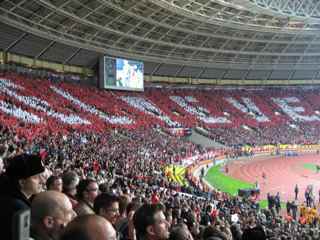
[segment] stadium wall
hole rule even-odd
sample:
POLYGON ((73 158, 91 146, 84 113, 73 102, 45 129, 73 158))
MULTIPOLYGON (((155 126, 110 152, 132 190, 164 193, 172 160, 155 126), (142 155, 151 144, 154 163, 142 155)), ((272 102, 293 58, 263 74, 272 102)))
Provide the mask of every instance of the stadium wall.
MULTIPOLYGON (((300 85, 313 85, 320 84, 320 79, 295 79, 285 80, 281 79, 277 80, 273 79, 260 79, 262 80, 254 79, 208 79, 185 77, 160 76, 150 75, 145 75, 144 78, 146 83, 161 83, 176 84, 199 85, 207 85, 230 86, 254 86, 258 85, 263 86, 277 86, 300 85)), ((88 68, 63 64, 59 63, 45 61, 6 52, 0 51, 0 64, 16 64, 32 68, 45 69, 54 71, 60 73, 70 73, 77 74, 90 77, 97 75, 97 71, 88 68)))
POLYGON ((21 65, 32 68, 46 69, 61 73, 71 73, 89 76, 91 76, 95 73, 90 69, 76 66, 66 65, 59 63, 50 62, 36 59, 15 54, 10 53, 0 52, 0 63, 13 63, 21 65))
POLYGON ((311 85, 320 84, 320 79, 298 80, 247 80, 225 79, 204 79, 182 78, 174 77, 158 76, 145 76, 145 81, 147 82, 158 83, 166 83, 181 84, 204 85, 219 85, 226 86, 230 85, 234 86, 236 85, 240 86, 249 85, 256 85, 271 86, 278 85, 282 86, 291 85, 311 85))

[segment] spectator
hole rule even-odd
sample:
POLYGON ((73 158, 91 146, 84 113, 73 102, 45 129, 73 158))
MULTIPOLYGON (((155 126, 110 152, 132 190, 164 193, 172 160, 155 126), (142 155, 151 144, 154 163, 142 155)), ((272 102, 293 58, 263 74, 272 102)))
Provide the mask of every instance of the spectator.
POLYGON ((99 215, 107 219, 114 227, 120 216, 119 211, 119 197, 116 196, 112 194, 106 193, 102 193, 95 199, 94 204, 94 212, 99 215))
POLYGON ((175 226, 174 226, 170 232, 170 240, 192 240, 194 239, 192 235, 188 229, 188 227, 184 224, 179 224, 175 226))
POLYGON ((242 240, 258 240, 256 239, 263 240, 267 240, 266 235, 262 227, 260 226, 254 226, 256 227, 249 228, 244 230, 242 237, 242 240))
POLYGON ((72 204, 73 208, 78 204, 77 200, 76 199, 77 190, 77 186, 79 182, 79 178, 77 174, 78 173, 72 172, 74 171, 71 171, 64 173, 62 177, 63 185, 63 193, 65 193, 69 198, 72 204))
POLYGON ((77 197, 78 203, 76 207, 75 206, 75 210, 78 216, 79 215, 94 214, 93 204, 95 199, 98 195, 99 189, 98 190, 98 185, 96 181, 92 179, 85 179, 80 181, 77 187, 77 197))
POLYGON ((75 213, 72 209, 71 203, 66 195, 62 193, 54 191, 47 191, 36 195, 32 202, 31 209, 31 237, 35 240, 58 240, 62 230, 74 217, 75 213))
POLYGON ((295 200, 298 200, 298 196, 299 190, 298 184, 296 184, 294 190, 295 196, 295 200))
POLYGON ((46 188, 47 190, 51 190, 55 191, 62 192, 63 188, 62 178, 58 176, 51 175, 47 180, 46 183, 46 188))
POLYGON ((157 191, 158 190, 154 190, 154 191, 151 197, 151 203, 154 204, 158 204, 159 202, 159 197, 157 191))
POLYGON ((208 205, 206 209, 206 210, 201 217, 201 222, 200 222, 203 226, 207 226, 211 224, 213 222, 211 212, 212 214, 212 206, 210 205, 208 205))
POLYGON ((133 218, 134 225, 136 230, 137 238, 139 240, 143 239, 148 240, 164 240, 169 238, 169 224, 166 219, 163 210, 163 206, 160 204, 153 205, 149 204, 145 204, 136 211, 133 218))
POLYGON ((248 222, 248 223, 244 231, 243 230, 242 240, 252 240, 259 239, 264 240, 266 239, 266 235, 264 230, 261 225, 257 224, 256 220, 253 215, 250 215, 247 220, 248 222))
POLYGON ((242 232, 240 224, 236 223, 233 223, 230 228, 232 234, 233 240, 241 240, 242 236, 242 232))
POLYGON ((190 210, 184 214, 182 214, 183 220, 186 225, 188 228, 190 232, 195 239, 197 238, 200 232, 199 225, 198 221, 197 221, 195 213, 192 211, 190 210))
POLYGON ((116 227, 117 232, 121 233, 120 234, 120 240, 124 240, 128 239, 135 240, 136 238, 136 234, 133 222, 133 217, 135 212, 140 206, 141 205, 137 202, 130 202, 127 207, 126 210, 126 218, 123 219, 117 222, 116 227))
POLYGON ((228 235, 220 230, 218 227, 214 226, 209 226, 205 228, 203 235, 203 240, 215 239, 218 240, 229 240, 228 235))
POLYGON ((8 160, 9 165, 6 169, 6 174, 0 177, 0 224, 2 229, 1 234, 1 238, 8 240, 12 240, 12 228, 13 218, 14 214, 21 210, 30 209, 30 202, 29 200, 31 196, 40 192, 41 190, 41 178, 40 174, 45 170, 42 164, 40 157, 37 155, 22 154, 8 160))
POLYGON ((276 195, 274 198, 274 200, 276 211, 278 215, 280 214, 281 206, 280 194, 278 191, 276 195))
POLYGON ((60 239, 61 240, 117 240, 116 232, 110 222, 102 217, 95 215, 84 215, 79 217, 78 217, 68 224, 65 230, 60 239))
POLYGON ((124 195, 123 195, 119 197, 119 214, 120 214, 117 224, 121 225, 122 221, 126 219, 127 217, 127 210, 126 212, 127 207, 130 202, 130 200, 128 196, 124 195))

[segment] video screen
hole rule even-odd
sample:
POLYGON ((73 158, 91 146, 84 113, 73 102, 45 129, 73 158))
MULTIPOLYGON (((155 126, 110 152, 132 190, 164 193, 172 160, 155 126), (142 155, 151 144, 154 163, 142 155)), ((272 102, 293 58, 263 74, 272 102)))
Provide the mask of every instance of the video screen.
POLYGON ((125 90, 130 90, 143 91, 144 87, 144 67, 143 62, 140 61, 117 58, 107 57, 105 56, 103 60, 104 66, 104 88, 112 89, 125 90))

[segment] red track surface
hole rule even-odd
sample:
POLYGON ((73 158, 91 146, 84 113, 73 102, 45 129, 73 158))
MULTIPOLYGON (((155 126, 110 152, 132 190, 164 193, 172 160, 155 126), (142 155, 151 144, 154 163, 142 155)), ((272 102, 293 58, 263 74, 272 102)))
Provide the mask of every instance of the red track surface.
POLYGON ((304 201, 304 192, 307 185, 312 184, 314 187, 314 193, 316 197, 316 202, 319 201, 318 193, 320 188, 320 174, 308 169, 303 168, 304 163, 309 163, 320 164, 320 155, 312 154, 300 154, 299 156, 293 157, 278 156, 276 157, 259 157, 252 159, 236 160, 229 164, 229 175, 235 178, 252 183, 259 182, 261 193, 261 199, 266 199, 267 192, 274 194, 280 191, 281 201, 294 200, 294 190, 295 184, 298 184, 299 190, 298 199, 300 203, 304 201), (264 182, 262 175, 264 171, 266 175, 266 181, 264 182))

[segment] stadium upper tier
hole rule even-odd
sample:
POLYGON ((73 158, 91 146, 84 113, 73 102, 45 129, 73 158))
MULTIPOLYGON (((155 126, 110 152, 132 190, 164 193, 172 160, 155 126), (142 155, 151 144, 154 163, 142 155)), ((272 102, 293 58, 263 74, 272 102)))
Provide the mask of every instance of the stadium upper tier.
POLYGON ((131 92, 119 92, 105 91, 67 83, 53 83, 42 79, 29 79, 24 76, 10 73, 2 76, 0 80, 0 124, 4 125, 30 139, 39 136, 44 136, 59 132, 65 133, 76 130, 80 132, 103 132, 107 129, 137 129, 141 128, 156 129, 160 128, 172 133, 188 128, 199 127, 211 138, 226 145, 250 144, 255 145, 283 143, 306 144, 319 142, 320 130, 320 114, 319 110, 320 88, 258 88, 249 90, 237 89, 200 89, 148 88, 143 93, 131 92))
MULTIPOLYGON (((99 53, 142 59, 149 62, 179 64, 183 66, 211 67, 215 66, 227 68, 252 69, 256 68, 269 69, 277 68, 280 64, 286 69, 319 69, 320 57, 320 37, 319 2, 315 0, 282 0, 146 0, 142 1, 130 0, 5 0, 0 2, 0 21, 4 23, 23 30, 25 34, 12 39, 10 44, 2 48, 10 50, 13 46, 33 34, 45 39, 34 42, 41 49, 33 56, 39 59, 57 44, 65 44, 99 53), (49 44, 45 43, 49 38, 49 44)), ((31 56, 29 46, 25 46, 24 53, 31 56)), ((52 60, 59 59, 58 53, 53 53, 52 60)), ((64 58, 62 62, 68 62, 68 58, 64 58)))

